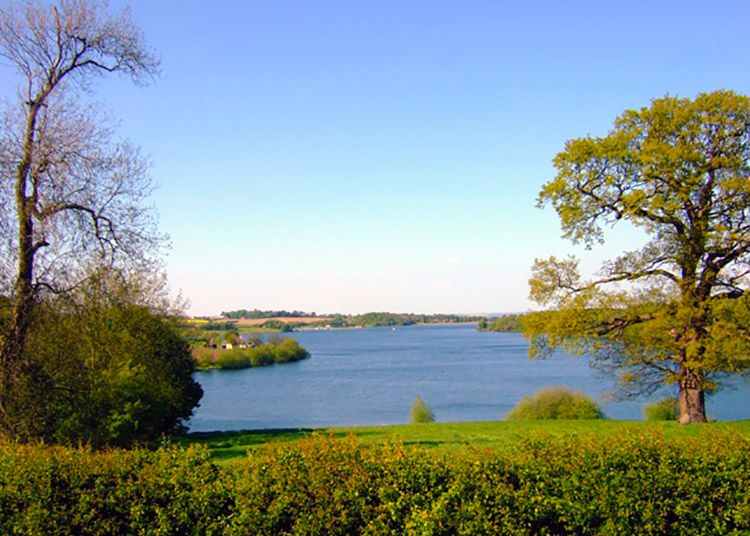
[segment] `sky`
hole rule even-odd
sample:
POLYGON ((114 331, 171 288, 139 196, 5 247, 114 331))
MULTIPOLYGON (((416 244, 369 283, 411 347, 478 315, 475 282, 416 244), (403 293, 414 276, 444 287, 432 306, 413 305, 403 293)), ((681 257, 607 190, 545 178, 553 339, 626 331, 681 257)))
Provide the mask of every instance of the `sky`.
MULTIPOLYGON (((171 287, 190 301, 189 315, 213 315, 234 309, 296 309, 321 314, 378 311, 426 313, 480 313, 521 312, 535 307, 528 299, 528 280, 533 259, 576 254, 592 272, 601 261, 642 243, 637 232, 614 229, 603 246, 587 251, 560 238, 559 221, 553 207, 536 208, 537 192, 556 175, 551 161, 569 139, 589 135, 604 136, 623 110, 641 108, 665 94, 687 97, 721 88, 750 93, 750 59, 747 35, 750 5, 744 1, 420 1, 246 1, 138 0, 130 3, 132 16, 162 60, 162 76, 142 89, 114 76, 97 84, 96 97, 120 120, 119 133, 143 148, 153 163, 152 176, 159 187, 151 199, 160 214, 160 229, 172 238, 165 264, 171 287)), ((110 0, 110 9, 119 10, 128 3, 110 0)), ((0 77, 13 76, 3 67, 0 77)))

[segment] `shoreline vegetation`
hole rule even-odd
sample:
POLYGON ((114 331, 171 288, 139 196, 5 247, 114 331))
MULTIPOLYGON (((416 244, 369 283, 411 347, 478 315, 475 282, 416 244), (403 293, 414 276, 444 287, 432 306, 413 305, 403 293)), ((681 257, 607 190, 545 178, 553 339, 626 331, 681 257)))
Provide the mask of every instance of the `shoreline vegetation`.
POLYGON ((512 332, 522 332, 521 319, 526 315, 518 313, 506 314, 493 318, 488 319, 484 318, 479 321, 477 329, 479 331, 512 332))
POLYGON ((249 341, 253 346, 239 347, 219 348, 215 347, 193 348, 191 352, 196 364, 196 369, 203 371, 216 369, 221 370, 232 370, 274 365, 275 364, 296 362, 310 357, 310 353, 293 339, 274 336, 267 342, 249 341))

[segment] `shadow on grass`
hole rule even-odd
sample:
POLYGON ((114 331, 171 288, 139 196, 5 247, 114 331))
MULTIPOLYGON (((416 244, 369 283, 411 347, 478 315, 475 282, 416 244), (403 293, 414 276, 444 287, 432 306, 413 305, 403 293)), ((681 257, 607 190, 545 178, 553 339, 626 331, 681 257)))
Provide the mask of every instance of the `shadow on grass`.
POLYGON ((202 444, 207 446, 211 449, 218 449, 235 447, 240 446, 251 446, 276 441, 292 441, 308 437, 314 433, 316 429, 308 428, 293 428, 287 429, 242 430, 218 432, 194 432, 187 435, 184 440, 186 444, 202 444))

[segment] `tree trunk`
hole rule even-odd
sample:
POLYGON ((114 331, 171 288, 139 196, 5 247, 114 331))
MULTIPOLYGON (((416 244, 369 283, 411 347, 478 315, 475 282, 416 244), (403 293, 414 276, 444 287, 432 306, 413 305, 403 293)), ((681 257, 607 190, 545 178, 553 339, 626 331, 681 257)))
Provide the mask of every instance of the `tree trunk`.
POLYGON ((679 401, 680 415, 679 424, 700 423, 707 422, 705 410, 705 391, 702 384, 701 377, 697 374, 687 369, 683 368, 682 373, 682 377, 679 383, 679 401))
POLYGON ((15 283, 10 317, 0 344, 0 436, 13 435, 12 431, 17 424, 12 406, 19 386, 19 380, 24 368, 23 356, 30 324, 32 308, 34 303, 33 280, 34 258, 35 253, 34 236, 33 207, 27 193, 32 164, 34 159, 34 144, 37 119, 42 100, 39 98, 30 102, 24 136, 23 154, 16 171, 15 186, 15 206, 18 223, 18 270, 15 283))

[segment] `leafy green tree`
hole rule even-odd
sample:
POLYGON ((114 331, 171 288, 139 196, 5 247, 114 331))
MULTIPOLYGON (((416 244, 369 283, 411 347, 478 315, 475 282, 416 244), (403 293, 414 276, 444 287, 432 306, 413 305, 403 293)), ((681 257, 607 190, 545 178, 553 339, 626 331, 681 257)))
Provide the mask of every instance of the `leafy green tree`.
POLYGON ((163 434, 181 431, 202 396, 202 388, 192 377, 195 365, 188 343, 181 334, 177 322, 143 304, 135 303, 127 293, 117 295, 100 285, 94 285, 78 295, 76 304, 44 303, 36 307, 38 316, 28 338, 29 368, 26 376, 30 382, 18 401, 26 406, 25 412, 16 411, 16 437, 34 437, 56 442, 127 446, 139 441, 154 439, 163 434))
POLYGON ((750 302, 747 277, 750 263, 750 98, 724 90, 699 95, 693 100, 667 96, 653 101, 650 107, 623 112, 606 137, 571 139, 554 160, 558 175, 540 190, 539 205, 553 204, 561 220, 564 237, 588 247, 604 239, 604 228, 627 222, 644 233, 648 240, 642 247, 604 264, 596 278, 586 279, 580 274, 577 258, 536 260, 532 270, 530 297, 551 310, 528 315, 523 322, 532 355, 547 355, 557 347, 592 356, 595 365, 619 374, 625 394, 649 393, 667 383, 679 387, 680 423, 706 422, 705 394, 720 388, 723 376, 750 371, 750 302))
POLYGON ((426 423, 431 423, 435 421, 435 417, 433 412, 429 406, 417 395, 409 413, 409 421, 411 424, 426 423))
POLYGON ((232 329, 225 332, 222 338, 224 343, 228 343, 233 345, 237 345, 240 341, 239 331, 233 327, 232 329))

